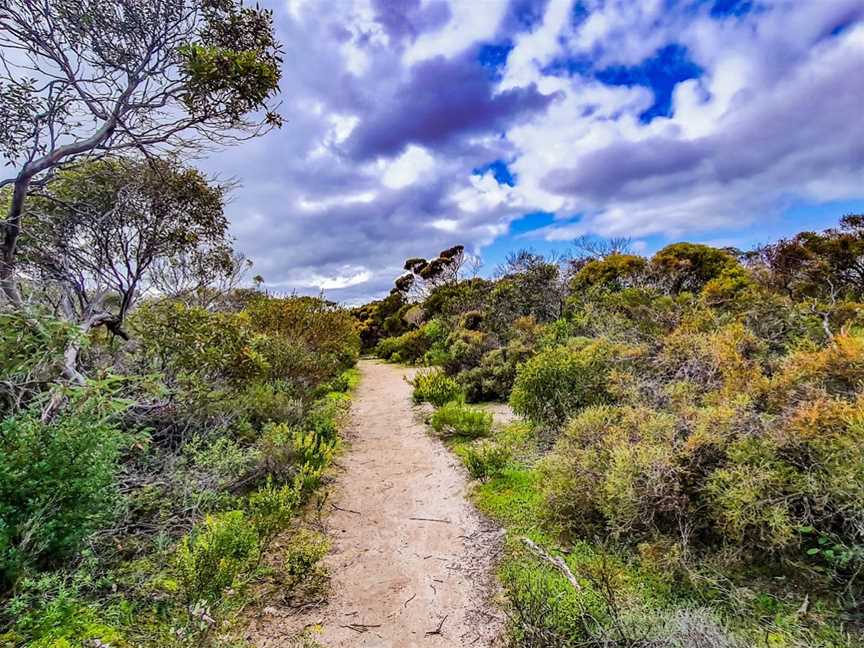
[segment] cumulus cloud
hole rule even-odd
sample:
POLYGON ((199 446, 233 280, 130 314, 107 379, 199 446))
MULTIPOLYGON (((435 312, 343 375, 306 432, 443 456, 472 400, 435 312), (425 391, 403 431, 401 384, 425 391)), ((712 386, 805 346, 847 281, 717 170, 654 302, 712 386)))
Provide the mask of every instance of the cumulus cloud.
POLYGON ((406 257, 431 254, 459 242, 475 253, 509 233, 512 222, 538 210, 554 214, 553 224, 519 235, 565 242, 580 234, 686 236, 717 229, 739 230, 799 199, 822 201, 864 197, 864 121, 860 116, 864 95, 864 9, 859 0, 791 3, 787 1, 631 0, 341 0, 337 3, 267 0, 286 48, 281 110, 287 121, 282 129, 202 161, 209 171, 241 181, 229 210, 238 247, 250 256, 272 290, 317 293, 350 303, 386 293, 406 257), (506 182, 491 168, 508 169, 506 182))

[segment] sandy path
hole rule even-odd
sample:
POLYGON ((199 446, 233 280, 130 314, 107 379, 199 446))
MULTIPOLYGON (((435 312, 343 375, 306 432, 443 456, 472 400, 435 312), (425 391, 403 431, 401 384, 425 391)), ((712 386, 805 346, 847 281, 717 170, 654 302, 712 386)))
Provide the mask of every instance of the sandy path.
POLYGON ((428 433, 410 403, 410 387, 402 378, 412 371, 371 361, 360 361, 361 381, 354 399, 348 437, 350 446, 339 462, 344 469, 339 475, 327 523, 334 547, 327 560, 332 578, 332 592, 327 606, 296 615, 273 613, 256 618, 251 629, 251 641, 262 648, 288 645, 288 637, 306 626, 320 623, 321 631, 310 635, 325 646, 425 647, 492 646, 501 629, 501 614, 488 600, 494 586, 492 561, 500 542, 500 533, 478 515, 466 498, 466 478, 459 461, 428 433))

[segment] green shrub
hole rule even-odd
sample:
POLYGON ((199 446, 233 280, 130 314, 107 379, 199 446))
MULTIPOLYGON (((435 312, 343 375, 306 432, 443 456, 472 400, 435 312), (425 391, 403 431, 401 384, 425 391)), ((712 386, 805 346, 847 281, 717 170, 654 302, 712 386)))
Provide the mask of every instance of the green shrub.
POLYGON ((283 555, 282 570, 290 581, 298 582, 308 576, 315 567, 326 555, 330 547, 328 537, 308 529, 300 529, 289 539, 283 555))
POLYGON ((511 450, 503 444, 488 440, 484 440, 477 443, 471 444, 464 448, 463 460, 469 473, 473 478, 483 480, 501 474, 511 460, 512 454, 511 450))
POLYGON ((587 408, 573 418, 541 466, 546 515, 559 526, 579 535, 606 533, 626 542, 653 541, 661 537, 670 542, 681 542, 681 524, 687 524, 686 550, 724 552, 728 561, 735 557, 743 561, 813 556, 812 560, 832 559, 831 568, 851 574, 862 557, 864 511, 864 401, 849 402, 825 397, 795 405, 781 418, 761 416, 745 403, 689 409, 686 417, 638 406, 587 408), (835 550, 825 557, 814 540, 827 537, 835 550))
POLYGON ((129 646, 121 633, 98 606, 87 600, 84 590, 88 585, 92 586, 92 576, 84 569, 69 576, 61 571, 42 575, 37 578, 25 578, 19 583, 14 597, 9 600, 5 612, 14 623, 8 633, 0 632, 0 644, 7 646, 27 646, 31 648, 65 648, 73 646, 110 645, 119 648, 129 646))
POLYGON ((401 335, 382 339, 375 348, 375 352, 378 357, 393 362, 404 362, 415 364, 425 359, 427 353, 431 352, 434 347, 439 349, 446 336, 446 331, 441 323, 437 320, 431 320, 420 328, 409 331, 401 335))
POLYGON ((14 407, 19 407, 38 392, 44 383, 54 379, 58 374, 64 350, 68 343, 76 339, 85 347, 88 340, 72 324, 52 318, 40 316, 36 313, 0 312, 0 377, 3 387, 0 391, 0 416, 14 407), (33 319, 39 321, 39 328, 32 325, 33 319))
POLYGON ((304 412, 303 402, 292 391, 291 386, 285 383, 266 383, 256 382, 245 386, 235 395, 225 399, 221 406, 231 415, 246 421, 256 430, 260 430, 263 425, 270 422, 286 422, 292 424, 299 424, 303 418, 304 412))
POLYGON ((419 371, 410 382, 413 387, 412 397, 415 403, 428 402, 437 407, 444 405, 450 401, 463 399, 463 394, 457 382, 438 369, 419 371))
POLYGON ((210 515, 181 541, 176 554, 175 563, 180 588, 187 603, 216 599, 228 588, 236 585, 240 577, 248 574, 258 562, 260 551, 258 531, 242 511, 231 511, 215 515, 210 515))
POLYGON ((299 480, 293 484, 287 484, 280 487, 275 486, 269 478, 266 485, 249 496, 248 503, 249 516, 258 536, 261 549, 266 549, 272 540, 279 532, 286 528, 294 515, 301 500, 301 492, 299 480))
POLYGON ((435 411, 431 419, 431 426, 440 436, 454 436, 479 437, 488 435, 491 430, 493 419, 492 414, 476 408, 469 407, 457 401, 452 401, 445 404, 435 411))
POLYGON ((590 340, 580 339, 565 347, 554 347, 542 351, 518 367, 510 402, 515 412, 537 424, 557 428, 580 409, 592 405, 610 401, 612 397, 608 390, 609 373, 624 358, 624 348, 602 340, 590 340))
POLYGON ((0 421, 0 582, 12 582, 21 568, 30 563, 43 566, 54 565, 74 554, 87 536, 109 522, 115 513, 119 500, 116 478, 121 449, 128 440, 110 420, 119 407, 101 396, 77 395, 66 409, 50 422, 41 422, 39 410, 33 409, 0 421))
POLYGON ((261 467, 261 472, 280 484, 294 483, 296 478, 302 474, 305 481, 304 490, 312 487, 316 484, 324 470, 330 464, 336 445, 336 440, 321 434, 319 430, 293 427, 283 423, 272 423, 265 426, 258 444, 261 467))

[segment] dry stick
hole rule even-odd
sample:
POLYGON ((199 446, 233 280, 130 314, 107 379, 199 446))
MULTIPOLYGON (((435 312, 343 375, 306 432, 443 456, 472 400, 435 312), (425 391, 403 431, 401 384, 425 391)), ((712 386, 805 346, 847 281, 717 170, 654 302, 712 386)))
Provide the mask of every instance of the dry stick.
POLYGON ((354 514, 361 515, 361 512, 355 510, 343 508, 331 503, 331 507, 336 510, 344 512, 346 512, 354 514))
POLYGON ((450 524, 450 520, 433 518, 419 517, 410 517, 407 519, 418 521, 425 521, 445 523, 450 524))
POLYGON ((561 557, 551 555, 527 537, 522 537, 521 539, 528 549, 539 558, 555 567, 568 581, 577 591, 581 591, 582 587, 575 576, 561 557))
POLYGON ((367 632, 371 628, 376 628, 381 627, 381 624, 354 624, 342 625, 341 627, 350 629, 361 634, 367 632))
POLYGON ((445 615, 440 621, 436 629, 429 631, 425 631, 425 636, 442 635, 442 628, 444 623, 449 615, 445 615))
POLYGON ((412 596, 403 603, 403 608, 407 608, 408 603, 409 603, 417 596, 416 591, 412 596))

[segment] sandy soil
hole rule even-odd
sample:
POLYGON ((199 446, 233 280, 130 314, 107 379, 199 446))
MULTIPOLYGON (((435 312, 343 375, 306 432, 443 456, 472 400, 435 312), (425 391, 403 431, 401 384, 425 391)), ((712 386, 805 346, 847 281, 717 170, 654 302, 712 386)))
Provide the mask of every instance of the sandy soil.
POLYGON ((325 646, 425 647, 494 646, 500 634, 504 615, 489 601, 494 590, 494 558, 500 548, 501 532, 480 516, 466 499, 467 479, 457 458, 427 433, 419 412, 411 406, 409 385, 402 379, 412 371, 372 361, 360 361, 362 379, 352 406, 352 418, 348 433, 349 449, 339 460, 340 472, 326 523, 334 548, 326 560, 332 577, 330 601, 324 606, 298 614, 269 607, 252 624, 248 638, 262 648, 290 645, 290 637, 304 628, 310 628, 310 636, 325 646))

